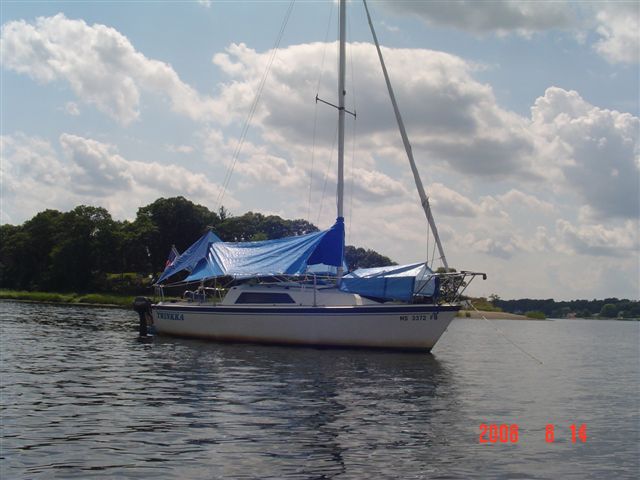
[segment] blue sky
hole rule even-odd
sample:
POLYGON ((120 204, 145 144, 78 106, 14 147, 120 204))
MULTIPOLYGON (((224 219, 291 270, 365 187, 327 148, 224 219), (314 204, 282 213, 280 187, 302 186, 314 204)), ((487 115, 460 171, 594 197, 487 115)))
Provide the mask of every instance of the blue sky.
MULTIPOLYGON (((181 195, 215 210, 221 203, 236 215, 250 210, 309 220, 324 228, 335 218, 335 111, 314 102, 315 95, 335 101, 337 8, 334 2, 297 2, 293 8, 250 127, 221 202, 219 193, 233 160, 237 143, 290 2, 6 2, 1 3, 2 223, 19 224, 45 208, 69 209, 78 204, 104 205, 117 219, 134 218, 137 208, 163 196, 181 195)), ((612 296, 638 298, 639 133, 639 2, 436 2, 380 1, 369 4, 416 157, 451 266, 488 272, 489 280, 475 285, 472 293, 517 297, 590 298, 612 296)), ((432 248, 375 55, 361 2, 349 2, 347 103, 358 111, 358 120, 347 122, 347 242, 374 249, 401 263, 423 259, 432 248)))

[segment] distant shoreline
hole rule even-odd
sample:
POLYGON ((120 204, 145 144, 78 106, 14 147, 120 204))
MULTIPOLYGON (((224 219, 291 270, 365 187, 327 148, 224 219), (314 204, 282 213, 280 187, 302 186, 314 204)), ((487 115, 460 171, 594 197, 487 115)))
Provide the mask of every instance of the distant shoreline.
POLYGON ((485 311, 465 310, 461 310, 458 314, 458 318, 467 318, 480 319, 484 316, 488 319, 497 319, 520 320, 549 320, 547 319, 537 319, 531 318, 521 315, 505 312, 485 311))

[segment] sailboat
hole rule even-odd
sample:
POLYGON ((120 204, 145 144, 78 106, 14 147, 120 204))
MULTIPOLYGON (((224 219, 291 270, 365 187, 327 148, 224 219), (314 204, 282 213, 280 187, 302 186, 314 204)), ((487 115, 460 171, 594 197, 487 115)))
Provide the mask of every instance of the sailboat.
POLYGON ((252 242, 223 242, 212 232, 208 232, 172 262, 155 284, 160 301, 153 304, 142 296, 135 300, 134 307, 140 315, 141 333, 146 333, 147 324, 152 324, 155 333, 222 341, 338 347, 363 347, 430 351, 445 331, 460 308, 457 300, 473 278, 482 273, 450 271, 426 194, 419 175, 366 3, 364 5, 399 128, 428 225, 432 232, 444 267, 443 271, 434 272, 426 262, 346 271, 344 260, 345 229, 343 208, 344 184, 345 73, 346 0, 339 1, 339 51, 338 106, 338 126, 337 220, 328 230, 281 239, 252 242), (164 291, 170 279, 181 275, 181 284, 200 284, 196 291, 187 291, 181 301, 166 301, 164 291), (223 290, 204 285, 222 279, 232 279, 232 286, 223 290))

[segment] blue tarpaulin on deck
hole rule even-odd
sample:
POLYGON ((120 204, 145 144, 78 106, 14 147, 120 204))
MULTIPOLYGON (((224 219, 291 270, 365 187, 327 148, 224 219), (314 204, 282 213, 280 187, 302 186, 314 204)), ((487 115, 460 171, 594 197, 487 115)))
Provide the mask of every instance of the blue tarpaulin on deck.
POLYGON ((158 283, 181 271, 186 270, 190 272, 185 281, 191 282, 221 276, 245 277, 281 275, 297 275, 305 273, 309 265, 323 264, 336 267, 342 265, 344 252, 344 219, 339 217, 330 229, 309 234, 279 239, 253 242, 222 242, 214 234, 215 240, 209 242, 205 249, 201 248, 204 236, 177 259, 175 266, 169 269, 159 278, 158 283), (183 265, 192 268, 174 268, 183 265))
POLYGON ((437 291, 437 278, 432 276, 433 272, 424 263, 408 264, 355 270, 342 278, 340 289, 346 292, 357 293, 361 295, 378 299, 405 301, 411 301, 414 294, 434 297, 437 291))

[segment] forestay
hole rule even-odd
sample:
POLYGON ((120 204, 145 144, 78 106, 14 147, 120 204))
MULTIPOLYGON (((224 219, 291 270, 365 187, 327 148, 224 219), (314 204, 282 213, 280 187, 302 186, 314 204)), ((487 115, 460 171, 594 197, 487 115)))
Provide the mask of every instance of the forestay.
POLYGON ((191 282, 222 276, 245 277, 252 277, 282 275, 300 275, 306 273, 308 266, 321 264, 337 267, 342 265, 344 252, 344 220, 340 216, 329 230, 303 235, 272 240, 249 242, 223 242, 212 233, 205 235, 180 256, 173 267, 169 269, 158 279, 157 284, 178 273, 185 270, 191 273, 184 281, 191 282), (206 242, 206 248, 202 247, 206 242))

